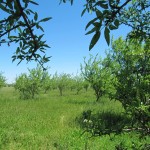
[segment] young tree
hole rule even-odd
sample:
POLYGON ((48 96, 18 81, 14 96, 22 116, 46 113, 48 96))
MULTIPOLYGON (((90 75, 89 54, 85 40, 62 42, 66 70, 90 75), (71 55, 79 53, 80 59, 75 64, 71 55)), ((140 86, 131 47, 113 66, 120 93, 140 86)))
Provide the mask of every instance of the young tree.
POLYGON ((29 69, 29 75, 25 74, 25 73, 21 75, 17 78, 16 77, 15 89, 19 91, 20 95, 21 98, 24 99, 34 99, 36 95, 39 95, 42 88, 44 79, 43 78, 43 71, 41 67, 39 66, 38 66, 34 69, 29 69))
POLYGON ((77 94, 79 94, 79 93, 83 88, 83 77, 81 75, 77 75, 74 77, 75 83, 75 87, 77 91, 76 95, 77 94))
POLYGON ((69 84, 71 91, 75 90, 76 88, 76 82, 74 78, 75 77, 71 77, 69 83, 69 84))
POLYGON ((0 87, 1 89, 4 85, 5 87, 6 81, 6 79, 3 75, 1 71, 0 76, 0 87))
POLYGON ((60 94, 61 97, 63 95, 63 91, 68 87, 69 87, 70 75, 70 74, 63 73, 58 75, 56 74, 55 76, 56 80, 56 84, 59 90, 60 94))
POLYGON ((149 134, 150 118, 150 90, 149 92, 150 86, 150 54, 150 41, 149 39, 144 42, 140 43, 139 42, 138 40, 131 40, 131 39, 127 41, 122 39, 123 38, 120 38, 114 41, 113 40, 112 49, 110 54, 111 62, 115 65, 111 66, 111 68, 113 73, 115 77, 115 82, 113 82, 116 92, 114 95, 114 99, 119 100, 127 113, 131 118, 131 126, 136 127, 137 131, 140 127, 142 129, 142 133, 143 135, 147 135, 149 134))
POLYGON ((42 88, 44 91, 44 93, 48 93, 46 92, 52 88, 52 82, 51 77, 48 72, 49 71, 45 71, 43 72, 42 83, 42 88))
POLYGON ((100 98, 101 97, 108 92, 107 89, 108 89, 107 85, 109 85, 108 82, 110 83, 110 73, 107 69, 102 66, 102 61, 98 56, 94 57, 91 54, 90 57, 88 61, 86 63, 85 57, 84 60, 84 65, 85 66, 81 65, 81 71, 85 80, 89 82, 92 88, 94 89, 96 97, 96 101, 98 101, 100 98))
POLYGON ((118 67, 113 68, 113 72, 115 73, 116 79, 117 82, 114 85, 116 89, 115 99, 119 100, 122 104, 125 109, 130 106, 140 106, 142 102, 144 105, 150 97, 149 88, 150 90, 150 67, 149 69, 150 63, 150 57, 149 59, 150 51, 150 44, 149 40, 144 43, 139 44, 139 42, 134 40, 130 40, 127 42, 125 41, 121 38, 120 38, 113 42, 112 47, 111 55, 112 62, 114 62, 118 67))
POLYGON ((29 86, 28 88, 29 81, 27 77, 27 74, 23 73, 25 74, 21 74, 18 78, 17 76, 16 81, 14 87, 14 88, 19 91, 20 97, 22 99, 29 99, 30 97, 29 88, 28 90, 29 86))
POLYGON ((89 86, 90 88, 90 85, 88 81, 84 80, 83 83, 83 87, 87 93, 89 86))
POLYGON ((32 99, 33 97, 34 99, 35 95, 39 95, 40 92, 43 84, 44 79, 43 77, 44 73, 43 69, 39 66, 37 66, 37 67, 33 69, 29 69, 29 76, 28 74, 29 84, 28 83, 29 88, 28 86, 31 96, 32 99))

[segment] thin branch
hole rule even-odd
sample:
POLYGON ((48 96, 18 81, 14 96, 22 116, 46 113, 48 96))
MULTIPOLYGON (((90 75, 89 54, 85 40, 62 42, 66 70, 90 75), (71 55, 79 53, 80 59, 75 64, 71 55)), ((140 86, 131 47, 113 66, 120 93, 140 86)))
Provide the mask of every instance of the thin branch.
POLYGON ((8 30, 5 31, 7 32, 4 32, 4 33, 0 35, 0 38, 11 31, 21 26, 23 26, 23 24, 18 24, 20 25, 17 25, 12 28, 8 30))
POLYGON ((38 48, 37 43, 34 35, 32 30, 26 17, 23 11, 24 11, 21 5, 19 0, 16 0, 17 3, 20 10, 21 15, 23 18, 25 22, 27 27, 28 27, 30 33, 34 43, 34 51, 33 54, 38 48))
POLYGON ((120 10, 128 4, 131 0, 127 0, 126 2, 119 7, 118 6, 117 10, 112 13, 112 15, 106 23, 106 27, 109 23, 110 22, 112 21, 110 20, 114 20, 114 19, 119 12, 120 14, 120 10))

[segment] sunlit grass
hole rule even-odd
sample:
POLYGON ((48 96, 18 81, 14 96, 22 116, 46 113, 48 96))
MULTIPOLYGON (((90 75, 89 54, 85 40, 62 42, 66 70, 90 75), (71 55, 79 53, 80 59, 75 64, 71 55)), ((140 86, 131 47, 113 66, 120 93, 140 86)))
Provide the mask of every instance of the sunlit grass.
POLYGON ((59 92, 56 90, 48 92, 48 94, 43 94, 38 98, 34 100, 20 100, 18 95, 16 91, 12 88, 6 87, 0 90, 0 149, 9 150, 24 150, 28 149, 53 150, 57 149, 60 150, 82 150, 86 149, 97 150, 106 149, 110 150, 115 149, 115 146, 121 142, 123 142, 127 145, 132 145, 134 141, 139 145, 142 141, 139 142, 137 135, 129 134, 123 134, 114 136, 113 134, 110 136, 106 135, 106 136, 97 137, 88 139, 87 137, 90 136, 88 133, 82 135, 83 131, 80 127, 80 125, 76 122, 76 118, 82 115, 82 112, 90 109, 93 113, 107 111, 111 111, 121 113, 123 110, 120 103, 116 101, 111 101, 104 97, 99 103, 95 103, 95 97, 92 90, 88 92, 83 91, 78 95, 75 94, 76 92, 65 91, 64 96, 59 96, 59 92))

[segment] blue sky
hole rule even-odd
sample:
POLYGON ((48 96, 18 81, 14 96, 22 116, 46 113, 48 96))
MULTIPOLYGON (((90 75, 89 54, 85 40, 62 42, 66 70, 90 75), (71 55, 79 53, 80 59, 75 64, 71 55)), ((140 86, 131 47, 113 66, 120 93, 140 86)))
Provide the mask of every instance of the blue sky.
MULTIPOLYGON (((52 47, 46 51, 47 56, 52 56, 51 60, 45 65, 50 67, 49 72, 50 74, 54 74, 57 70, 58 73, 66 72, 64 73, 75 73, 80 72, 80 65, 83 61, 84 56, 88 57, 90 53, 91 54, 96 55, 98 52, 101 57, 105 57, 105 51, 109 48, 102 34, 100 39, 96 46, 89 52, 88 48, 92 35, 85 35, 86 32, 85 29, 86 24, 93 18, 94 14, 86 14, 81 18, 81 13, 83 9, 84 1, 75 1, 73 7, 68 3, 59 5, 59 0, 55 0, 45 1, 47 0, 40 1, 38 0, 39 6, 30 5, 30 9, 37 11, 39 15, 39 19, 46 17, 53 17, 50 21, 42 24, 45 31, 44 39, 47 40, 47 44, 52 47)), ((17 61, 13 63, 11 57, 16 49, 16 45, 11 43, 11 46, 3 45, 0 48, 1 52, 0 59, 0 71, 2 71, 7 79, 8 83, 14 82, 16 77, 22 73, 27 72, 27 68, 34 68, 37 64, 34 62, 29 63, 23 62, 17 67, 17 61)), ((121 36, 125 36, 129 29, 123 26, 118 30, 111 33, 115 38, 121 36)))

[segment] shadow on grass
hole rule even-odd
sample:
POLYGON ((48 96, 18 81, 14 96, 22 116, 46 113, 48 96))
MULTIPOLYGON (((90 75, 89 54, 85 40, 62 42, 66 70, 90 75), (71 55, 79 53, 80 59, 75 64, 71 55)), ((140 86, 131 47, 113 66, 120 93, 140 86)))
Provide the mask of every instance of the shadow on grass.
POLYGON ((91 110, 86 110, 88 111, 84 111, 81 116, 77 117, 76 120, 77 122, 84 131, 84 132, 82 133, 87 132, 91 133, 92 136, 99 136, 108 134, 109 136, 112 133, 119 134, 123 131, 124 127, 130 124, 130 118, 128 118, 125 114, 121 113, 116 113, 111 111, 109 112, 101 112, 94 114, 93 115, 91 110))
POLYGON ((91 101, 79 100, 81 101, 77 100, 69 100, 66 102, 70 104, 81 105, 92 105, 97 103, 95 101, 91 101))

